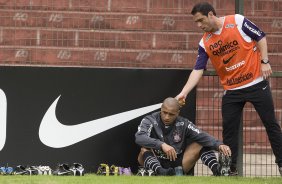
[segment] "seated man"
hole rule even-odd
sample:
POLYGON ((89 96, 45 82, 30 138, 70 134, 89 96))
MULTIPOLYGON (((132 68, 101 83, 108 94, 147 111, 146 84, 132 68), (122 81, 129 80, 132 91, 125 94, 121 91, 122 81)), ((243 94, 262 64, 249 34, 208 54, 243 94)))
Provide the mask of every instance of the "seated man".
POLYGON ((174 98, 170 97, 165 99, 161 107, 161 111, 153 113, 143 118, 135 135, 135 142, 142 147, 138 157, 138 162, 147 169, 151 169, 158 175, 174 175, 176 170, 172 169, 181 165, 183 169, 183 172, 187 174, 201 156, 202 162, 210 168, 215 176, 222 175, 222 167, 218 162, 214 150, 218 151, 223 154, 222 157, 224 163, 230 162, 231 153, 230 148, 214 138, 210 135, 200 130, 191 122, 189 120, 179 116, 180 108, 179 102, 174 98))

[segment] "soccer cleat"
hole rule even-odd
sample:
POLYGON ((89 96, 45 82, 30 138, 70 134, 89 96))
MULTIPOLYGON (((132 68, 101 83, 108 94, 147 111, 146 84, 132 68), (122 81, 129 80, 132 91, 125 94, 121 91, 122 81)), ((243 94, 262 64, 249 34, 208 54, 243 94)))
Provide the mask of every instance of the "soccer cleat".
POLYGON ((38 168, 37 170, 37 166, 29 166, 31 167, 26 167, 26 169, 25 170, 29 172, 29 175, 38 175, 39 173, 38 168))
POLYGON ((236 167, 232 166, 234 167, 230 166, 230 169, 229 176, 238 176, 238 172, 236 167))
POLYGON ((6 173, 6 168, 4 167, 0 167, 0 173, 1 175, 5 175, 6 173))
POLYGON ((99 166, 96 174, 98 175, 102 175, 109 176, 109 166, 106 164, 100 164, 100 166, 99 166))
POLYGON ((28 168, 22 165, 18 165, 18 167, 17 165, 13 173, 15 175, 32 175, 29 173, 31 172, 25 169, 28 168))
POLYGON ((139 176, 145 176, 146 175, 146 171, 144 167, 143 166, 139 166, 139 167, 138 171, 136 175, 139 176))
POLYGON ((157 174, 151 169, 146 170, 143 166, 139 166, 139 167, 138 171, 136 175, 139 176, 153 176, 157 174))
POLYGON ((155 176, 156 174, 152 169, 148 169, 147 171, 146 169, 146 174, 149 176, 155 176))
POLYGON ((0 167, 0 174, 3 175, 11 175, 13 172, 13 168, 11 167, 0 167))
POLYGON ((171 176, 175 175, 175 170, 172 168, 164 169, 166 168, 159 168, 161 169, 157 170, 157 172, 158 170, 157 175, 164 176, 171 176))
POLYGON ((225 156, 224 154, 220 153, 219 154, 219 172, 220 176, 229 176, 230 174, 230 173, 231 157, 229 156, 225 156))
POLYGON ((69 168, 68 164, 58 164, 57 168, 54 170, 52 174, 55 175, 59 176, 66 175, 75 175, 75 174, 71 169, 70 171, 70 166, 69 168))
POLYGON ((119 175, 124 175, 128 176, 132 175, 131 168, 129 167, 127 168, 119 167, 119 175))
POLYGON ((119 167, 118 167, 114 165, 113 164, 110 168, 110 175, 117 176, 119 175, 119 167))
POLYGON ((13 174, 14 169, 11 167, 6 167, 6 174, 9 175, 13 174))
POLYGON ((42 165, 35 167, 38 171, 38 175, 52 175, 52 169, 48 166, 40 166, 42 165))
POLYGON ((82 165, 83 164, 77 163, 73 163, 73 164, 70 168, 70 169, 74 174, 76 176, 84 176, 84 169, 82 165))

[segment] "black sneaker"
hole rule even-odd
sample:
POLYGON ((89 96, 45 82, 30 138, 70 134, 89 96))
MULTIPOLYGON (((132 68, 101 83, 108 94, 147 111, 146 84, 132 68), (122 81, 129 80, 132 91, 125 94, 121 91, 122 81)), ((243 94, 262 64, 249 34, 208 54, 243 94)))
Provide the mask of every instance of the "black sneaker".
POLYGON ((20 165, 16 166, 16 167, 13 174, 18 175, 30 175, 30 172, 26 170, 26 166, 20 165))
POLYGON ((230 169, 229 176, 238 176, 238 171, 236 167, 234 166, 230 166, 230 169))
POLYGON ((166 176, 171 176, 175 175, 175 170, 172 168, 164 169, 166 168, 160 168, 159 170, 158 168, 157 175, 166 176))
POLYGON ((230 172, 231 158, 232 157, 228 156, 223 155, 225 154, 219 153, 219 173, 217 173, 221 175, 219 176, 229 176, 230 174, 230 172))
POLYGON ((70 171, 70 166, 69 168, 68 164, 59 164, 55 170, 53 171, 53 175, 61 176, 62 175, 75 175, 75 174, 71 169, 70 171))
POLYGON ((29 175, 38 175, 39 173, 36 166, 29 166, 31 167, 26 167, 26 169, 25 170, 29 172, 29 175))
POLYGON ((220 171, 221 167, 219 163, 217 167, 218 168, 216 168, 212 170, 213 174, 213 176, 221 176, 221 172, 220 171))

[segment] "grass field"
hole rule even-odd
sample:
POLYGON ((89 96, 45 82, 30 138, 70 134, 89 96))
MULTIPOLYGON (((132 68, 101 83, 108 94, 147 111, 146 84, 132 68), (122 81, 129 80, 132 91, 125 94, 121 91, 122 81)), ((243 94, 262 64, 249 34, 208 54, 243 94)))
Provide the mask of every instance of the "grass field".
POLYGON ((0 176, 0 183, 3 184, 87 184, 91 183, 104 184, 282 184, 282 178, 280 177, 257 178, 243 177, 225 177, 201 176, 190 177, 192 176, 157 177, 155 176, 151 177, 129 176, 99 176, 92 174, 88 174, 82 177, 66 176, 0 176))

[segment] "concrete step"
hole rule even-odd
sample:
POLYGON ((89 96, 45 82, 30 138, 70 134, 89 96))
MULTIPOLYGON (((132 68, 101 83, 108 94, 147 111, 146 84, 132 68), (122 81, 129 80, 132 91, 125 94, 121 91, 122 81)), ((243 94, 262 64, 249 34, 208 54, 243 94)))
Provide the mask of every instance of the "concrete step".
POLYGON ((87 30, 104 30, 102 29, 111 30, 134 30, 167 31, 176 32, 174 31, 185 32, 199 32, 200 30, 193 22, 192 15, 182 14, 163 14, 141 13, 130 13, 126 12, 122 13, 104 12, 83 12, 59 11, 61 12, 53 11, 46 11, 30 10, 25 10, 20 11, 16 10, 0 10, 0 17, 4 20, 0 22, 0 26, 12 27, 20 27, 57 28, 87 30))
POLYGON ((193 41, 197 38, 200 40, 202 34, 194 33, 181 33, 159 32, 137 31, 136 32, 130 31, 107 31, 93 30, 95 31, 88 30, 80 31, 73 29, 52 29, 14 28, 1 28, 2 36, 1 45, 28 46, 36 46, 34 45, 52 47, 52 46, 65 47, 79 47, 88 48, 92 47, 97 48, 118 48, 125 49, 123 48, 132 49, 156 49, 163 50, 167 49, 172 50, 197 50, 198 45, 193 41))
POLYGON ((0 46, 1 51, 2 50, 0 57, 0 63, 3 64, 38 65, 61 66, 86 66, 93 67, 91 66, 104 67, 145 67, 160 68, 174 68, 191 67, 191 58, 195 58, 197 54, 187 51, 163 50, 157 50, 153 52, 151 50, 131 49, 117 49, 95 48, 66 47, 51 47, 29 46, 23 46, 19 47, 11 46, 0 46))
MULTIPOLYGON (((197 51, 187 50, 180 50, 164 49, 160 50, 156 49, 141 49, 119 48, 106 48, 100 47, 95 48, 62 46, 58 47, 51 47, 36 45, 42 43, 42 39, 38 44, 38 40, 29 38, 24 40, 19 39, 16 41, 22 45, 4 45, 0 40, 0 47, 2 50, 0 57, 1 63, 11 64, 16 63, 36 65, 39 64, 54 65, 60 65, 64 64, 67 66, 76 63, 75 66, 85 66, 89 63, 89 66, 122 67, 146 67, 161 68, 165 67, 172 68, 193 68, 195 64, 195 59, 197 56, 197 51), (67 59, 61 59, 66 57, 67 59), (68 62, 64 61, 68 60, 68 62), (24 46, 29 45, 31 46, 24 46)), ((73 44, 74 40, 69 40, 49 39, 45 38, 46 42, 44 44, 50 42, 57 43, 59 45, 64 45, 73 44)), ((276 65, 275 59, 279 57, 270 53, 269 57, 272 62, 272 70, 282 70, 282 65, 276 65)))
MULTIPOLYGON (((21 0, 16 2, 12 1, 0 0, 0 8, 4 9, 27 10, 25 9, 40 10, 67 11, 97 12, 129 12, 133 13, 142 12, 167 13, 165 14, 174 13, 189 13, 194 5, 194 2, 183 0, 164 1, 162 0, 138 0, 140 1, 132 0, 112 0, 94 1, 84 0, 74 1, 70 0, 50 1, 39 1, 21 0)), ((230 12, 234 12, 235 3, 232 1, 222 1, 218 3, 214 0, 208 0, 213 4, 217 10, 217 14, 226 14, 230 12)))
MULTIPOLYGON (((108 12, 95 12, 95 15, 91 12, 53 11, 42 11, 25 9, 20 11, 16 10, 9 10, 0 10, 0 16, 2 19, 0 26, 4 27, 24 27, 53 28, 60 28, 82 30, 131 30, 156 31, 179 32, 191 32, 204 33, 196 25, 193 20, 192 15, 188 14, 169 14, 165 13, 161 14, 145 13, 135 13, 135 14, 127 12, 122 13, 108 12)), ((280 35, 282 27, 282 17, 263 17, 253 16, 247 17, 261 28, 264 32, 274 34, 280 35)), ((279 43, 278 41, 273 43, 279 43)))
POLYGON ((73 11, 77 10, 84 11, 107 11, 108 4, 108 0, 102 1, 94 1, 84 0, 74 1, 70 0, 50 1, 36 1, 24 0, 12 1, 0 0, 0 8, 2 9, 27 10, 43 10, 64 11, 73 11))
MULTIPOLYGON (((55 30, 52 28, 36 28, 2 27, 1 32, 2 37, 1 44, 10 45, 25 45, 29 46, 33 45, 52 46, 67 46, 71 47, 75 46, 88 47, 122 48, 139 49, 166 49, 189 50, 197 50, 199 41, 202 37, 202 33, 180 32, 164 32, 142 31, 96 30, 86 30, 66 29, 56 28, 55 30)), ((282 52, 282 36, 278 35, 268 35, 268 51, 277 53, 282 52)))
MULTIPOLYGON (((74 1, 70 0, 50 1, 33 1, 27 0, 15 1, 17 2, 12 1, 0 0, 0 8, 8 10, 12 9, 17 10, 34 10, 71 11, 94 12, 115 12, 146 13, 151 12, 158 13, 173 14, 186 13, 190 13, 191 10, 195 3, 195 2, 180 0, 169 1, 155 0, 143 0, 139 1, 133 0, 115 0, 93 1, 86 0, 74 1)), ((244 14, 250 16, 274 16, 281 17, 281 11, 282 6, 279 1, 267 0, 249 0, 244 2, 244 14)), ((235 1, 224 1, 208 0, 214 6, 216 10, 218 15, 222 15, 231 14, 235 12, 235 1)))

